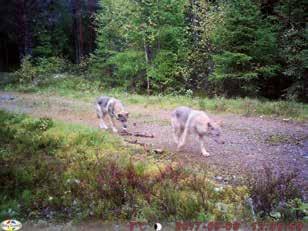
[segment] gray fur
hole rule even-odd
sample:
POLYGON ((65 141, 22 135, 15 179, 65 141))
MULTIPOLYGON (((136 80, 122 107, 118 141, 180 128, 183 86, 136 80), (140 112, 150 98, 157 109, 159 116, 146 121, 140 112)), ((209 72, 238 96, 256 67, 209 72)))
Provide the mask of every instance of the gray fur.
POLYGON ((104 119, 109 116, 109 121, 114 132, 117 132, 117 129, 115 128, 114 121, 115 119, 122 123, 122 127, 125 131, 127 127, 126 122, 127 124, 128 113, 124 110, 124 106, 123 105, 119 100, 112 97, 104 96, 102 96, 97 99, 96 104, 96 108, 97 116, 100 120, 100 127, 103 129, 108 129, 104 119))
POLYGON ((188 133, 195 134, 199 142, 202 154, 209 157, 209 153, 205 150, 204 143, 204 139, 206 135, 213 136, 215 141, 219 143, 224 143, 218 139, 220 136, 220 129, 218 125, 209 118, 205 112, 191 109, 191 108, 181 106, 177 108, 172 112, 171 117, 171 122, 173 130, 174 139, 176 143, 179 150, 185 144, 188 133))
POLYGON ((172 113, 172 117, 175 117, 178 121, 181 127, 184 129, 184 127, 190 113, 191 113, 192 109, 184 106, 183 106, 176 108, 172 113))

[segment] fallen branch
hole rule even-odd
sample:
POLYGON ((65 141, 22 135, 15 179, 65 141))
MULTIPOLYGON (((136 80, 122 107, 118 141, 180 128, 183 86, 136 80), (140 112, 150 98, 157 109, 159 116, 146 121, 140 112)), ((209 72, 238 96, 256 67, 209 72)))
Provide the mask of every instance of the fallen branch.
POLYGON ((137 144, 142 146, 146 146, 147 144, 140 142, 137 140, 132 140, 124 139, 125 142, 132 144, 137 144))
POLYGON ((141 142, 140 143, 137 139, 133 140, 124 139, 125 142, 132 144, 136 144, 142 146, 146 152, 148 152, 152 150, 153 151, 155 152, 153 153, 160 154, 164 153, 164 150, 162 149, 150 149, 148 144, 141 142))
POLYGON ((137 132, 133 133, 126 131, 122 131, 120 134, 120 135, 125 136, 132 136, 139 137, 150 138, 154 138, 154 135, 152 134, 148 134, 137 132))
POLYGON ((140 142, 136 139, 137 140, 132 140, 124 139, 125 142, 132 144, 134 144, 142 146, 145 152, 149 152, 150 150, 147 144, 140 142))

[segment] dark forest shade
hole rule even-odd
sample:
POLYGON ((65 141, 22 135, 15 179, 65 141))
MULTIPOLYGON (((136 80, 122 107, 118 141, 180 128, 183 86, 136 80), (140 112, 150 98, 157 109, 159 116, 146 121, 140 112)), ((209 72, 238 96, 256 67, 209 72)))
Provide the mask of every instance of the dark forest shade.
POLYGON ((8 72, 17 69, 19 64, 19 58, 18 53, 19 55, 18 44, 14 41, 10 40, 6 35, 0 34, 0 72, 8 72))
POLYGON ((36 0, 14 0, 12 1, 0 0, 0 52, 1 56, 0 61, 0 71, 8 71, 16 68, 25 55, 31 55, 35 57, 61 56, 69 59, 74 62, 79 63, 82 56, 88 55, 95 47, 95 35, 93 25, 93 17, 98 7, 98 2, 95 0, 82 1, 84 0, 73 0, 69 1, 61 0, 48 0, 44 1, 36 0))

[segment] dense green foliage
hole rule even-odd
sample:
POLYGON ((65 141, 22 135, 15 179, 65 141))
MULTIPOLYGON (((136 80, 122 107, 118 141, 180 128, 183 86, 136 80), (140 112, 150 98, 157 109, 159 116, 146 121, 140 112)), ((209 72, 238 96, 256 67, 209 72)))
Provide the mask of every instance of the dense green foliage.
POLYGON ((100 218, 107 221, 122 219, 145 221, 162 220, 198 220, 202 221, 213 220, 229 221, 234 220, 250 219, 249 212, 245 206, 245 200, 249 194, 246 187, 223 186, 213 182, 204 170, 193 170, 166 159, 134 147, 128 147, 116 136, 106 133, 102 133, 97 130, 75 125, 65 125, 46 118, 34 119, 21 115, 14 115, 0 111, 0 180, 0 197, 2 202, 0 206, 0 220, 9 217, 31 219, 43 218, 54 219, 69 219, 100 218))
POLYGON ((33 65, 46 64, 45 60, 63 58, 78 64, 74 71, 87 79, 100 81, 104 87, 123 87, 131 92, 154 94, 161 93, 182 93, 190 92, 197 95, 234 97, 238 96, 263 97, 273 99, 283 99, 307 101, 307 63, 308 58, 307 37, 307 1, 303 0, 286 1, 244 0, 222 1, 194 0, 74 0, 69 2, 61 0, 43 2, 32 0, 24 4, 12 1, 4 7, 5 11, 0 17, 0 53, 4 54, 0 58, 0 72, 3 66, 14 61, 12 56, 18 49, 18 56, 21 64, 25 55, 29 55, 33 65), (14 22, 14 14, 18 20, 14 22))
POLYGON ((245 92, 245 94, 257 95, 259 89, 258 82, 278 75, 280 66, 275 61, 275 57, 277 61, 277 44, 275 30, 267 18, 263 18, 259 7, 255 4, 251 4, 251 0, 239 0, 225 5, 223 18, 221 24, 215 28, 212 37, 213 43, 216 48, 216 52, 213 56, 213 60, 216 67, 212 74, 212 78, 217 81, 221 81, 225 85, 224 89, 227 89, 226 94, 232 94, 235 87, 241 92, 245 92))
POLYGON ((307 54, 307 45, 305 41, 305 15, 303 11, 304 1, 291 2, 285 1, 268 4, 262 1, 243 0, 237 1, 177 1, 167 0, 153 1, 149 0, 135 1, 122 0, 112 1, 100 0, 102 8, 97 15, 97 50, 92 57, 95 64, 90 70, 107 85, 116 86, 124 86, 131 90, 139 92, 183 92, 190 90, 206 95, 245 96, 262 96, 271 98, 288 97, 294 99, 305 99, 307 88, 304 77, 307 72, 305 61, 307 54))
POLYGON ((93 57, 96 64, 92 68, 92 72, 103 80, 108 82, 113 86, 125 86, 137 91, 141 92, 145 89, 149 92, 158 92, 175 90, 177 86, 181 87, 181 79, 177 79, 179 68, 179 64, 184 62, 185 56, 185 17, 184 13, 185 5, 185 0, 177 1, 164 0, 160 1, 127 1, 118 0, 114 1, 101 1, 102 8, 97 16, 98 28, 97 50, 93 57))

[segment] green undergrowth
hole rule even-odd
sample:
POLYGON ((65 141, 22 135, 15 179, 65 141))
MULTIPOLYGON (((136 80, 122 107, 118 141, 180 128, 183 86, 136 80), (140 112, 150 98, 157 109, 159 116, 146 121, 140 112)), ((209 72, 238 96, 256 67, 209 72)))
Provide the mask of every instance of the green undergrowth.
POLYGON ((222 97, 208 98, 193 96, 191 91, 187 91, 181 94, 177 93, 170 95, 156 95, 148 96, 129 93, 124 89, 114 88, 116 89, 105 88, 101 81, 91 81, 72 75, 66 75, 65 74, 56 76, 56 78, 36 85, 6 85, 5 90, 15 90, 25 92, 34 92, 46 94, 54 94, 66 97, 92 102, 100 95, 108 95, 119 98, 127 104, 138 104, 146 107, 172 109, 178 106, 188 106, 216 113, 233 113, 248 116, 269 116, 278 117, 286 119, 293 119, 303 121, 308 120, 308 106, 307 104, 290 101, 271 101, 262 99, 238 98, 229 99, 222 97))
POLYGON ((202 221, 217 220, 226 221, 250 219, 249 210, 246 206, 245 201, 248 196, 248 189, 243 186, 222 186, 212 181, 208 173, 201 169, 186 167, 163 158, 154 158, 152 154, 133 146, 128 146, 119 137, 109 133, 78 125, 73 125, 54 121, 48 118, 35 119, 24 115, 19 115, 0 111, 0 182, 1 186, 0 195, 0 220, 14 218, 23 220, 36 219, 58 219, 62 220, 71 219, 79 220, 90 219, 101 219, 106 221, 123 220, 154 221, 194 220, 202 221))

